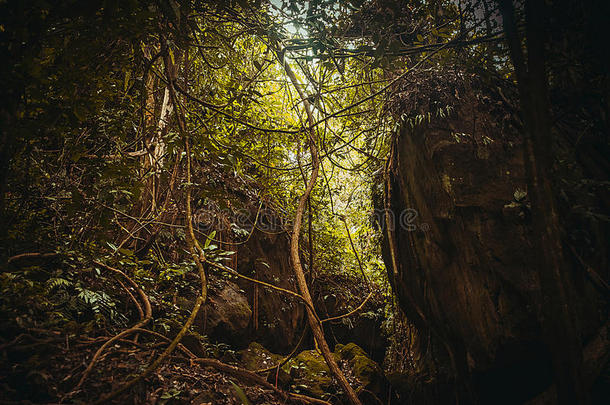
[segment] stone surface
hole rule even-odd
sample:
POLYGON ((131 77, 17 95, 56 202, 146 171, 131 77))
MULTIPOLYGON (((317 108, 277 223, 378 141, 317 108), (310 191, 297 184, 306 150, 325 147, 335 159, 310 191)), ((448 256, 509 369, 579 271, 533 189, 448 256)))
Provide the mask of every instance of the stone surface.
MULTIPOLYGON (((313 396, 318 398, 327 399, 332 395, 337 394, 337 388, 333 383, 332 375, 322 355, 315 350, 304 350, 288 361, 278 372, 272 371, 268 373, 268 380, 273 383, 277 383, 292 391, 313 396)), ((384 399, 387 394, 388 383, 380 366, 368 357, 362 348, 353 343, 345 345, 337 345, 333 354, 350 382, 355 388, 362 400, 368 403, 376 398, 384 399)), ((284 357, 271 352, 258 343, 254 342, 240 352, 240 365, 250 370, 259 370, 278 364, 284 357)))
MULTIPOLYGON (((254 321, 250 324, 248 333, 252 339, 257 341, 275 352, 288 353, 296 345, 306 322, 303 304, 293 297, 254 284, 248 281, 241 279, 237 281, 241 288, 246 291, 251 308, 255 310, 254 299, 257 295, 257 304, 255 314, 258 327, 254 328, 254 321)), ((289 236, 281 232, 281 228, 267 223, 270 233, 264 233, 256 229, 247 243, 238 247, 236 257, 238 271, 247 276, 293 291, 298 291, 290 263, 289 250, 289 236)), ((261 226, 266 224, 265 216, 261 215, 259 219, 261 226)))
POLYGON ((326 394, 334 391, 330 370, 321 354, 314 350, 307 350, 300 353, 286 364, 284 368, 292 378, 291 386, 299 392, 319 398, 327 398, 326 394))
MULTIPOLYGON (((537 319, 537 306, 539 291, 529 205, 524 168, 521 135, 508 124, 501 107, 503 100, 473 90, 471 84, 464 80, 455 84, 440 78, 448 88, 440 89, 448 95, 445 100, 437 94, 441 104, 449 103, 454 107, 449 118, 433 117, 430 122, 414 127, 404 123, 395 144, 390 173, 390 195, 385 184, 376 189, 376 206, 383 209, 387 199, 396 219, 393 234, 397 266, 394 270, 385 224, 383 254, 392 286, 407 317, 416 327, 420 336, 431 342, 435 360, 429 367, 440 370, 456 381, 466 398, 471 395, 465 387, 470 383, 475 396, 483 403, 496 402, 500 398, 507 403, 521 403, 547 388, 551 380, 549 357, 537 319)), ((575 274, 574 293, 580 297, 578 311, 583 330, 595 330, 596 316, 595 295, 581 272, 575 274)), ((421 99, 415 105, 425 105, 421 99)))
POLYGON ((376 362, 369 358, 362 348, 361 348, 354 343, 350 343, 346 345, 337 344, 335 348, 335 354, 337 358, 348 362, 352 372, 353 376, 357 379, 360 384, 357 391, 359 394, 371 393, 381 399, 386 395, 387 381, 381 368, 376 362))
POLYGON ((252 311, 249 304, 245 293, 237 284, 227 281, 220 281, 217 287, 210 288, 209 295, 206 305, 200 311, 197 317, 196 323, 196 327, 201 334, 206 334, 216 341, 227 343, 239 346, 245 344, 248 338, 247 329, 252 315, 252 311))

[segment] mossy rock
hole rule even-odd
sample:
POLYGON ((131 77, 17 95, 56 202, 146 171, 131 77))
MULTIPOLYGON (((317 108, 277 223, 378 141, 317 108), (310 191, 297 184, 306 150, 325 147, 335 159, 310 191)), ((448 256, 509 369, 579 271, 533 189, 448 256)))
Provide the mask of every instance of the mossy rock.
POLYGON ((272 353, 260 344, 256 342, 251 342, 248 348, 240 351, 241 365, 246 369, 254 371, 270 367, 282 361, 283 356, 272 353))
MULTIPOLYGON (((330 370, 323 356, 315 350, 304 350, 283 366, 278 375, 278 382, 295 392, 304 394, 323 399, 327 398, 329 393, 336 393, 330 370)), ((363 400, 372 393, 380 398, 384 397, 387 381, 380 367, 372 360, 367 355, 362 348, 353 343, 345 345, 337 344, 334 356, 336 361, 345 361, 360 384, 357 390, 363 400)), ((272 353, 257 342, 252 342, 247 349, 241 350, 241 366, 251 370, 257 370, 271 366, 281 361, 283 357, 272 353)), ((270 378, 275 380, 275 373, 270 373, 270 378)))
POLYGON ((289 361, 283 368, 287 372, 293 377, 292 388, 294 391, 319 398, 323 398, 328 392, 332 391, 333 385, 330 370, 321 354, 314 350, 307 350, 300 353, 294 358, 289 361))
MULTIPOLYGON (((251 342, 248 348, 239 352, 242 366, 243 367, 253 371, 269 368, 281 362, 285 358, 282 356, 271 352, 257 342, 251 342)), ((288 386, 292 380, 288 372, 282 368, 276 372, 273 370, 268 373, 268 381, 273 384, 278 383, 283 386, 288 386)))
POLYGON ((369 358, 362 348, 353 343, 346 344, 348 345, 337 344, 335 348, 335 355, 337 359, 347 361, 354 375, 362 385, 357 390, 357 392, 368 391, 382 398, 386 391, 387 381, 382 369, 376 362, 369 358))
POLYGON ((345 345, 341 344, 337 344, 335 347, 335 354, 339 359, 343 360, 350 361, 357 356, 361 356, 368 357, 365 351, 360 347, 354 343, 349 343, 345 345))

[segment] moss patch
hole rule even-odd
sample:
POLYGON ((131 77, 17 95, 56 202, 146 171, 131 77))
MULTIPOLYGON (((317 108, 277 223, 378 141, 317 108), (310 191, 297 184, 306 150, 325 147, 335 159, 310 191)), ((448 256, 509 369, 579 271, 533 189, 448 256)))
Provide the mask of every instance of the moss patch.
MULTIPOLYGON (((337 387, 334 386, 331 373, 322 355, 315 350, 305 350, 286 363, 281 369, 278 375, 278 382, 294 392, 300 393, 323 399, 327 399, 329 395, 337 392, 337 387)), ((364 350, 354 343, 345 345, 338 344, 333 355, 347 374, 350 381, 354 378, 358 381, 354 381, 357 392, 368 398, 372 393, 380 398, 386 393, 387 381, 379 365, 369 358, 364 350)), ((240 351, 242 367, 252 370, 257 370, 275 365, 284 358, 280 355, 274 354, 258 343, 252 342, 247 349, 240 351)), ((275 383, 275 372, 270 372, 270 379, 275 383)))
POLYGON ((341 360, 347 361, 354 375, 362 385, 358 388, 358 392, 365 390, 372 392, 378 395, 384 395, 385 389, 387 382, 383 372, 379 365, 367 356, 363 349, 353 343, 346 344, 348 345, 337 344, 335 348, 335 356, 341 360))
POLYGON ((326 394, 332 390, 332 380, 329 369, 323 357, 319 353, 314 350, 307 350, 300 353, 294 358, 289 361, 283 368, 293 377, 293 383, 291 388, 295 391, 316 397, 321 398, 326 394))
POLYGON ((283 358, 283 356, 272 353, 257 342, 252 342, 247 348, 239 352, 240 353, 241 363, 243 367, 253 371, 270 367, 280 362, 283 358))

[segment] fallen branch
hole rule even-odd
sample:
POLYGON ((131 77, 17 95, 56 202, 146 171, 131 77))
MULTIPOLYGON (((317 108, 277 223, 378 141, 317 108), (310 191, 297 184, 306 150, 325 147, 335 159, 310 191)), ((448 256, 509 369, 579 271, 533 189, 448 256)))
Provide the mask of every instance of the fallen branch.
POLYGON ((172 341, 162 354, 139 375, 130 380, 106 396, 93 403, 95 405, 106 403, 112 399, 126 391, 141 380, 149 375, 158 368, 173 351, 179 343, 182 338, 186 333, 192 324, 205 298, 201 296, 199 296, 196 301, 193 309, 189 317, 176 337, 172 341))
POLYGON ((9 258, 8 257, 6 269, 19 266, 25 267, 38 264, 46 260, 50 260, 58 258, 62 256, 61 254, 53 252, 47 253, 32 252, 28 253, 24 253, 13 256, 9 258))
MULTIPOLYGON (((190 359, 191 363, 194 363, 215 368, 218 370, 226 372, 236 377, 242 377, 246 380, 270 389, 279 394, 285 399, 288 398, 303 403, 323 405, 330 405, 328 402, 314 398, 284 391, 271 384, 261 377, 256 374, 262 370, 252 372, 248 370, 226 364, 214 359, 198 357, 182 344, 178 343, 177 347, 190 359)), ((160 333, 145 329, 137 329, 136 332, 146 333, 164 340, 170 342, 171 340, 160 333)), ((306 329, 305 329, 298 343, 293 352, 297 351, 304 338, 306 329)), ((270 369, 276 369, 279 366, 275 366, 270 369)), ((285 360, 289 360, 289 356, 285 360)), ((106 397, 108 400, 110 397, 106 397)))
MULTIPOLYGON (((209 366, 228 373, 237 377, 243 377, 247 380, 270 389, 280 394, 284 399, 289 398, 304 403, 310 403, 324 405, 330 405, 325 401, 303 395, 286 392, 274 386, 261 377, 256 374, 265 370, 259 370, 254 372, 234 366, 229 365, 214 359, 202 358, 198 357, 182 344, 178 344, 178 348, 189 357, 192 363, 196 363, 205 366, 209 366)), ((166 341, 170 341, 170 339, 160 333, 145 329, 138 329, 137 332, 147 333, 160 338, 166 341)), ((293 352, 284 360, 287 362, 292 354, 297 351, 303 340, 305 335, 306 329, 304 329, 302 335, 293 352)), ((273 367, 269 370, 281 367, 283 363, 273 367)))

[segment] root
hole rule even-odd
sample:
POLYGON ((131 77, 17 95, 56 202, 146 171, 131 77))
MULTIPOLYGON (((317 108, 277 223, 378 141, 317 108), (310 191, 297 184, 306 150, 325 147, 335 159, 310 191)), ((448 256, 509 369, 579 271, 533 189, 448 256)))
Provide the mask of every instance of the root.
POLYGON ((93 369, 94 365, 106 348, 118 340, 123 339, 131 334, 135 333, 139 329, 146 325, 150 320, 152 316, 152 310, 150 302, 147 296, 141 288, 130 278, 122 271, 111 267, 95 260, 94 263, 108 270, 122 275, 128 282, 131 285, 135 288, 144 303, 145 316, 142 320, 132 327, 121 332, 108 340, 97 350, 78 383, 73 390, 73 392, 79 389, 82 385, 93 369))
MULTIPOLYGON (((168 342, 171 342, 171 339, 168 338, 160 333, 145 329, 137 329, 136 331, 138 332, 150 334, 154 336, 158 337, 168 342)), ((197 358, 197 356, 193 353, 190 350, 180 343, 176 346, 191 359, 197 358)))
POLYGON ((259 374, 273 370, 277 370, 289 361, 296 353, 299 349, 302 344, 307 330, 307 326, 305 326, 302 333, 300 338, 293 350, 283 359, 276 365, 264 369, 256 370, 255 373, 259 374))
POLYGON ((249 370, 226 364, 214 359, 202 358, 193 359, 193 362, 206 366, 212 367, 218 370, 225 372, 243 380, 251 382, 262 386, 279 394, 284 399, 289 399, 301 403, 307 404, 330 405, 330 403, 326 401, 299 394, 290 393, 276 387, 264 379, 264 378, 249 370))
POLYGON ((93 403, 95 405, 106 403, 112 399, 126 391, 158 368, 173 351, 179 343, 182 338, 186 333, 192 324, 201 306, 205 300, 205 297, 199 296, 195 303, 194 307, 188 319, 176 337, 172 341, 162 354, 141 373, 141 374, 125 383, 121 386, 106 396, 93 403))

